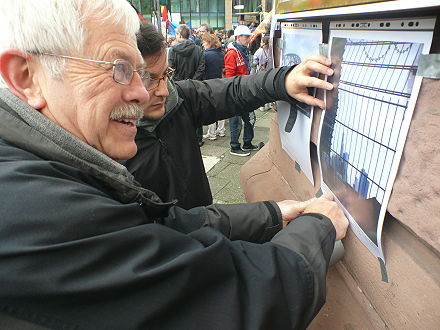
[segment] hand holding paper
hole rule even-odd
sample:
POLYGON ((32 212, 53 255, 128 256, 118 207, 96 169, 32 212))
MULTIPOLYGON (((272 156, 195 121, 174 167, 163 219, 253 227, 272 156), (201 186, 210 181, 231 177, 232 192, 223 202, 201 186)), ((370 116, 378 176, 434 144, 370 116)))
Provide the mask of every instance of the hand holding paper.
POLYGON ((303 213, 307 206, 308 206, 316 200, 316 198, 309 199, 311 200, 300 202, 301 201, 289 200, 285 200, 277 203, 281 211, 283 223, 283 227, 284 227, 291 221, 303 213))
POLYGON ((333 196, 330 194, 325 194, 305 208, 304 213, 318 213, 324 215, 330 219, 334 226, 336 231, 336 240, 340 240, 344 238, 349 224, 348 220, 339 206, 333 200, 333 196))
POLYGON ((295 67, 287 74, 285 82, 285 88, 290 96, 300 101, 312 106, 317 106, 324 109, 325 107, 324 101, 309 95, 307 87, 314 87, 329 90, 333 90, 333 85, 313 76, 314 73, 320 73, 324 75, 333 75, 333 70, 330 68, 331 62, 328 58, 316 55, 313 55, 308 57, 302 62, 295 67))

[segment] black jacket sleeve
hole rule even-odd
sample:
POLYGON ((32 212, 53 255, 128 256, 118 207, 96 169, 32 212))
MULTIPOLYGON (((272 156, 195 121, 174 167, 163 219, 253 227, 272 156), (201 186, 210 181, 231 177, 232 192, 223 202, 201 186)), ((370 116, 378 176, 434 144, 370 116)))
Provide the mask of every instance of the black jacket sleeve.
POLYGON ((201 47, 197 47, 198 54, 198 58, 199 60, 197 65, 196 70, 192 79, 197 80, 202 80, 205 72, 205 57, 203 51, 201 47))
POLYGON ((325 301, 326 292, 325 277, 335 242, 336 232, 330 220, 326 217, 320 214, 304 214, 288 224, 287 228, 279 232, 272 240, 273 243, 286 247, 300 256, 302 260, 307 263, 307 267, 311 270, 310 274, 314 280, 308 283, 312 285, 308 288, 311 294, 311 301, 310 308, 303 310, 301 314, 303 318, 298 324, 298 328, 305 328, 317 313, 325 301), (319 243, 317 244, 310 244, 311 241, 319 243), (311 230, 314 226, 316 230, 311 230))
POLYGON ((169 48, 168 53, 168 63, 169 67, 175 69, 176 67, 175 58, 175 54, 172 48, 173 47, 169 48))
POLYGON ((205 207, 198 207, 188 210, 177 207, 172 207, 167 218, 163 219, 162 224, 181 232, 186 233, 205 227, 215 228, 231 240, 245 240, 250 242, 263 243, 269 241, 282 227, 280 210, 276 203, 271 201, 243 204, 224 205, 218 204, 205 207))
POLYGON ((292 67, 284 67, 258 73, 254 75, 248 75, 219 79, 206 80, 202 82, 193 80, 189 80, 176 82, 177 89, 179 96, 184 100, 183 105, 192 116, 196 126, 207 125, 219 120, 228 118, 252 111, 264 104, 278 100, 283 100, 293 103, 297 101, 288 95, 284 87, 285 76, 292 67))
MULTIPOLYGON (((114 200, 97 186, 96 180, 88 178, 86 174, 65 164, 36 159, 31 161, 24 159, 1 162, 0 171, 2 214, 0 225, 0 311, 50 328, 62 329, 226 329, 230 330, 263 329, 303 329, 311 320, 322 304, 325 276, 335 234, 332 225, 325 217, 314 215, 301 216, 275 236, 271 242, 259 244, 238 240, 232 241, 213 228, 205 227, 186 233, 148 219, 138 203, 122 204, 114 200)), ((232 227, 225 230, 235 234, 232 220, 232 227)), ((175 218, 185 215, 175 211, 175 218)), ((222 212, 220 208, 212 213, 222 212)))

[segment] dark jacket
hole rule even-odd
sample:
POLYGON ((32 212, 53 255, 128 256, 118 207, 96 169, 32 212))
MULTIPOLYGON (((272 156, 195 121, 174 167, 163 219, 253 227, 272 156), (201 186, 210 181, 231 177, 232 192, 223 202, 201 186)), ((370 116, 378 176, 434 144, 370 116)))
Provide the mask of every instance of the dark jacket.
POLYGON ((140 187, 117 165, 89 146, 83 150, 64 148, 65 138, 80 147, 81 143, 67 134, 62 138, 48 129, 43 132, 32 125, 13 108, 25 108, 27 114, 41 115, 15 98, 7 105, 0 100, 0 199, 2 203, 0 230, 0 312, 53 329, 304 329, 323 304, 325 295, 325 275, 334 244, 335 231, 328 218, 315 214, 302 215, 266 243, 279 228, 281 215, 276 203, 264 202, 247 205, 212 206, 188 211, 162 203, 154 194, 140 187))
MULTIPOLYGON (((143 127, 138 127, 136 142, 138 149, 137 154, 125 164, 129 170, 143 186, 155 192, 165 201, 171 201, 177 199, 177 205, 187 209, 197 206, 212 204, 212 196, 202 159, 194 127, 211 124, 218 120, 229 118, 253 110, 266 103, 276 100, 295 102, 285 91, 284 80, 289 68, 285 67, 251 76, 246 76, 209 80, 201 82, 191 80, 176 82, 178 101, 173 103, 173 107, 166 106, 166 115, 157 125, 154 130, 143 127)), ((174 96, 170 87, 170 98, 174 96)))
POLYGON ((202 80, 205 69, 205 62, 202 48, 198 46, 191 40, 184 40, 179 42, 175 45, 170 48, 168 55, 169 66, 175 69, 174 78, 176 81, 190 79, 198 80, 202 80))
POLYGON ((224 56, 225 54, 220 46, 219 48, 209 48, 204 51, 205 61, 205 71, 204 75, 203 80, 218 78, 222 78, 222 74, 224 67, 224 56))

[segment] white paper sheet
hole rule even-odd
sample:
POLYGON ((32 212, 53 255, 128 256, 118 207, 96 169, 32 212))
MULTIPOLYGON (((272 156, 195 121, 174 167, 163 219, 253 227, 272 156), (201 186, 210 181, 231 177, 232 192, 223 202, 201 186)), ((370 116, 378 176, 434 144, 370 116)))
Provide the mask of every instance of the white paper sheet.
MULTIPOLYGON (((286 102, 277 102, 278 116, 280 135, 282 147, 299 166, 313 186, 314 182, 310 156, 310 140, 311 128, 313 117, 313 108, 304 104, 291 105, 286 102)), ((322 39, 321 23, 315 22, 303 22, 299 23, 281 23, 281 27, 283 46, 281 55, 282 59, 281 65, 285 66, 298 64, 308 56, 315 54, 319 54, 319 45, 322 39)))
POLYGON ((318 147, 323 192, 332 192, 346 213, 352 229, 368 249, 377 257, 385 261, 381 240, 384 217, 396 175, 422 78, 416 77, 417 65, 421 54, 428 54, 431 43, 435 19, 403 20, 392 20, 346 21, 332 22, 330 26, 330 53, 336 74, 328 80, 336 86, 335 90, 326 94, 327 109, 322 117, 318 147), (389 31, 383 29, 383 24, 389 24, 389 31))

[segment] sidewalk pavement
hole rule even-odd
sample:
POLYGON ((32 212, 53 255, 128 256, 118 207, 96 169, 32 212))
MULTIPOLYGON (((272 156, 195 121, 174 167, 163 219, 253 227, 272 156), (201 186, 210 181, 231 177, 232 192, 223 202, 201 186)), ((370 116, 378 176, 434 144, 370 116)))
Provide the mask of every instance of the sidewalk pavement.
MULTIPOLYGON (((226 120, 225 129, 226 127, 226 137, 218 137, 215 141, 204 139, 204 144, 201 148, 204 163, 213 197, 214 203, 224 203, 228 204, 235 203, 242 203, 246 202, 245 197, 239 184, 239 174, 241 166, 249 160, 258 151, 251 151, 251 155, 246 157, 230 155, 230 133, 228 120, 226 120)), ((252 142, 255 146, 261 142, 268 143, 270 123, 275 114, 275 110, 263 111, 257 110, 255 111, 256 117, 256 123, 254 129, 255 136, 252 142)), ((206 135, 207 127, 203 127, 206 135)), ((240 137, 240 143, 242 143, 242 134, 240 137)))

